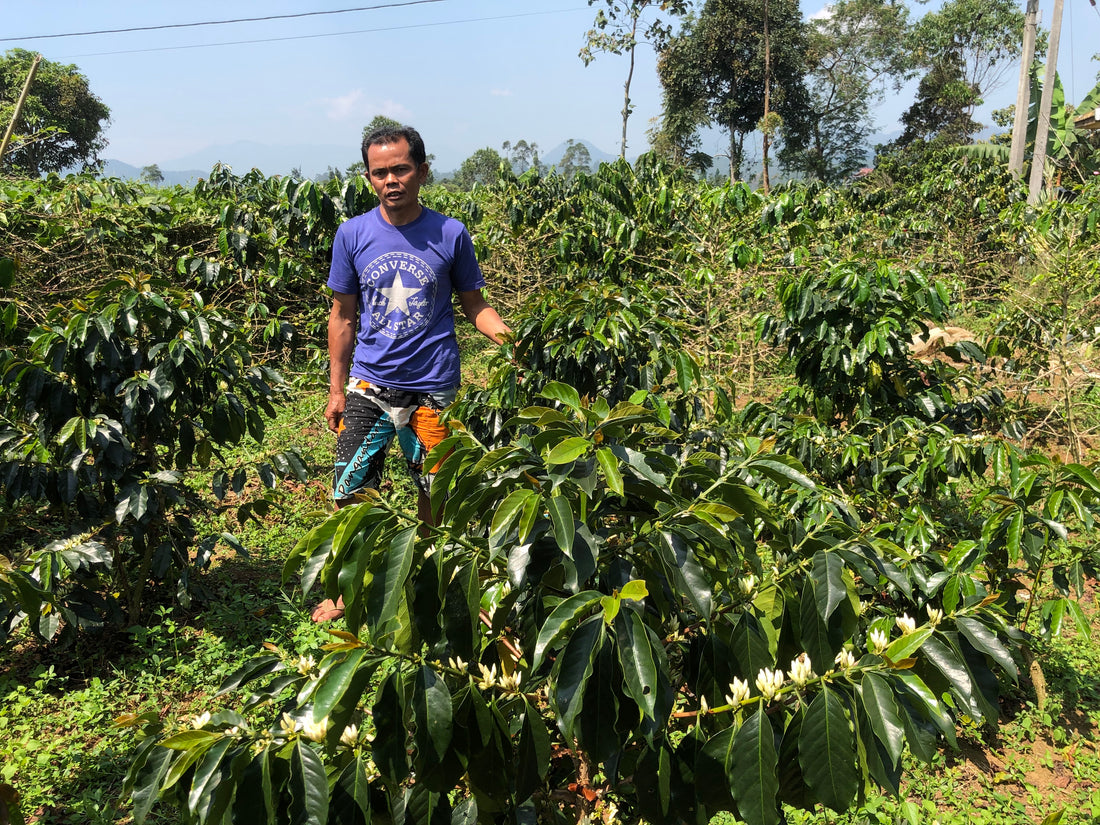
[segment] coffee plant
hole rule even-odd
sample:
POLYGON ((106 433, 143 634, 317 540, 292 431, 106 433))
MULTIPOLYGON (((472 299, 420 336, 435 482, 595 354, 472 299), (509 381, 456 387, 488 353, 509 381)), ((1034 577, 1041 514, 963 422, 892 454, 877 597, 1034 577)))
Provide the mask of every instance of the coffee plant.
MULTIPOLYGON (((207 537, 190 557, 197 540, 188 511, 194 495, 184 481, 189 469, 210 467, 222 448, 247 436, 263 442, 265 415, 272 415, 283 380, 274 370, 254 363, 238 325, 205 306, 200 295, 181 291, 145 275, 132 275, 88 293, 83 300, 51 310, 43 323, 27 331, 24 344, 5 352, 0 379, 0 472, 7 506, 45 506, 60 530, 49 542, 18 547, 0 570, 0 629, 5 634, 24 620, 35 634, 48 641, 63 630, 140 620, 148 581, 169 583, 176 598, 185 603, 190 599, 192 569, 206 567, 218 539, 245 551, 232 535, 207 537)), ((280 473, 306 477, 300 458, 282 451, 254 468, 269 487, 280 473)), ((216 471, 213 485, 221 498, 228 486, 239 492, 246 482, 246 467, 216 471)))
MULTIPOLYGON (((904 541, 904 527, 863 509, 853 489, 778 448, 778 438, 759 435, 759 414, 728 407, 677 417, 644 386, 611 402, 606 396, 637 383, 620 352, 610 346, 596 348, 584 377, 619 377, 584 394, 565 382, 539 379, 489 441, 460 425, 428 460, 444 459, 431 494, 439 525, 429 528, 378 496, 339 511, 303 537, 287 561, 285 576, 300 575, 303 590, 345 600, 346 623, 318 658, 288 654, 274 645, 226 679, 222 692, 242 694, 241 710, 173 722, 151 717, 129 719, 146 734, 128 778, 137 823, 145 820, 158 797, 175 802, 187 821, 428 822, 574 822, 597 816, 647 822, 705 822, 723 810, 748 823, 779 823, 785 808, 849 810, 876 788, 899 793, 904 751, 930 761, 941 741, 954 745, 956 722, 996 723, 1000 683, 1015 681, 1024 635, 1012 624, 990 562, 1003 545, 997 525, 953 543, 904 541)), ((527 352, 584 353, 589 329, 552 322, 546 313, 519 323, 527 352)), ((1055 545, 1066 532, 1039 497, 1020 506, 1034 549, 1055 545)), ((840 319, 852 304, 837 300, 836 345, 856 349, 866 332, 840 319)), ((1097 508, 1096 486, 1080 482, 1071 490, 1087 518, 1097 508)), ((639 363, 652 362, 649 340, 623 338, 639 363)), ((661 307, 638 305, 633 313, 652 324, 661 307)), ((694 371, 677 368, 685 392, 696 390, 694 371)))

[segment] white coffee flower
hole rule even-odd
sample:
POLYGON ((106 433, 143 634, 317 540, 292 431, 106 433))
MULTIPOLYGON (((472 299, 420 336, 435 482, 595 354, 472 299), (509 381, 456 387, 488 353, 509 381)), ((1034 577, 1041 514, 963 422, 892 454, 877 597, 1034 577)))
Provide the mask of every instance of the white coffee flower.
POLYGON ((916 629, 916 623, 914 619, 910 617, 906 613, 896 619, 895 623, 901 632, 903 636, 913 633, 916 629))
POLYGON ((868 648, 872 653, 879 654, 885 651, 889 644, 889 639, 886 633, 879 629, 873 629, 869 635, 868 640, 868 648))
POLYGON ((731 705, 738 705, 747 700, 750 694, 750 687, 747 681, 735 677, 733 681, 729 684, 730 693, 725 696, 726 702, 731 705))
POLYGON ((307 676, 315 669, 317 663, 313 656, 311 655, 306 657, 300 657, 296 663, 296 668, 300 675, 307 676))
POLYGON ((799 657, 791 662, 791 670, 788 672, 792 682, 796 685, 800 687, 804 686, 809 680, 815 676, 809 655, 803 652, 799 657))
POLYGON ((355 746, 358 742, 359 732, 358 726, 354 724, 350 724, 342 731, 339 742, 346 747, 350 748, 355 746))
POLYGON ((927 604, 926 609, 930 623, 934 628, 943 620, 943 611, 927 604))
POLYGON ((835 658, 835 662, 838 668, 845 670, 849 669, 855 666, 856 662, 854 655, 847 649, 842 649, 835 658))
POLYGON ((496 664, 489 668, 479 662, 479 668, 481 676, 477 683, 479 688, 486 690, 490 689, 495 685, 497 680, 496 675, 496 664))
POLYGON ((294 734, 301 729, 300 723, 288 714, 284 712, 280 719, 280 727, 285 735, 290 736, 294 734))
POLYGON ((749 576, 739 579, 739 588, 742 594, 746 596, 753 592, 756 585, 756 580, 754 575, 750 574, 749 576))
POLYGON ((511 675, 502 674, 498 684, 506 691, 515 693, 519 692, 520 685, 522 680, 522 673, 518 671, 514 671, 511 675))
POLYGON ((467 672, 467 663, 460 657, 450 657, 447 662, 448 666, 455 670, 462 672, 467 672))
POLYGON ((772 670, 766 668, 761 669, 756 680, 756 686, 759 689, 765 700, 771 700, 778 692, 784 683, 784 676, 782 671, 778 669, 772 670))
POLYGON ((319 722, 311 719, 303 724, 303 735, 308 739, 315 742, 323 742, 327 736, 329 725, 329 719, 327 716, 322 718, 319 722))
POLYGON ((191 727, 195 729, 202 729, 210 722, 211 716, 210 712, 205 712, 191 718, 191 727))

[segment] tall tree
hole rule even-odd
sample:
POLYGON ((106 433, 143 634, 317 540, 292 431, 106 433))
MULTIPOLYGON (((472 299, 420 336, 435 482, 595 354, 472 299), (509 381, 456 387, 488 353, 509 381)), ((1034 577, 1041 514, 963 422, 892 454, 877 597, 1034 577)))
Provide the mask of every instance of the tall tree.
MULTIPOLYGON (((14 132, 13 142, 3 160, 4 166, 31 177, 81 164, 86 168, 97 167, 99 155, 108 143, 102 132, 110 117, 109 108, 90 90, 87 78, 74 65, 42 60, 14 132)), ((0 125, 9 123, 35 53, 22 49, 12 49, 0 57, 0 125)))
POLYGON ((929 103, 950 109, 962 105, 964 118, 953 118, 954 129, 966 119, 973 124, 973 131, 963 136, 963 143, 982 126, 972 120, 975 109, 987 95, 1001 84, 1021 52, 1024 14, 1016 0, 948 0, 936 11, 927 13, 912 27, 907 45, 917 62, 926 68, 929 77, 925 89, 926 94, 940 87, 948 97, 941 103, 918 100, 914 105, 919 107, 929 103), (971 90, 968 100, 963 89, 971 90))
POLYGON ((572 178, 579 172, 590 172, 592 163, 590 152, 584 143, 570 139, 567 143, 566 149, 558 166, 558 171, 567 178, 572 178))
POLYGON ((905 45, 909 30, 908 7, 900 0, 840 0, 809 21, 807 54, 809 113, 806 124, 807 140, 805 147, 785 147, 780 159, 788 169, 831 182, 845 178, 865 164, 868 148, 866 139, 873 129, 871 107, 882 99, 892 81, 895 89, 915 72, 911 53, 905 45))
POLYGON ((617 55, 627 54, 630 62, 624 88, 624 106, 622 110, 622 129, 620 157, 626 158, 628 120, 633 110, 630 93, 635 66, 635 51, 639 42, 649 42, 659 50, 672 34, 671 17, 685 14, 690 6, 690 0, 588 0, 589 6, 602 2, 606 8, 599 8, 592 28, 586 33, 586 42, 578 54, 587 66, 594 60, 597 52, 605 52, 617 55), (650 9, 664 14, 668 17, 656 16, 644 23, 643 17, 650 9))
POLYGON ((804 82, 806 46, 806 30, 796 0, 707 0, 698 17, 686 18, 682 31, 670 40, 658 59, 658 70, 664 93, 664 125, 674 143, 688 146, 690 133, 700 126, 716 125, 729 133, 730 179, 740 178, 745 137, 762 125, 771 130, 777 119, 763 120, 767 112, 775 112, 784 123, 784 141, 799 146, 804 139, 807 98, 804 82), (765 39, 765 19, 769 33, 765 39))
POLYGON ((490 147, 485 147, 474 152, 471 156, 464 160, 451 182, 455 187, 465 190, 472 189, 475 184, 488 184, 496 181, 502 164, 508 165, 508 161, 495 150, 490 147))
POLYGON ((141 173, 141 180, 158 187, 164 180, 164 175, 157 164, 152 164, 142 168, 141 173))
POLYGON ((502 143, 502 151, 510 163, 513 171, 518 175, 534 167, 537 171, 542 171, 543 166, 540 161, 538 153, 538 145, 534 142, 528 143, 525 139, 521 139, 514 144, 507 140, 502 143))

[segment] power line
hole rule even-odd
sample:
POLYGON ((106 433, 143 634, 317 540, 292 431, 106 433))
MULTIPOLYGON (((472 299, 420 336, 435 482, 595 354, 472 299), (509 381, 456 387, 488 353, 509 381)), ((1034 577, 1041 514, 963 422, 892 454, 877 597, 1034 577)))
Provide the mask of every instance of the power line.
POLYGON ((102 30, 16 37, 0 37, 0 42, 18 41, 124 33, 211 26, 251 22, 259 22, 340 14, 419 5, 431 3, 445 2, 445 0, 404 0, 404 1, 378 5, 325 11, 319 11, 234 19, 158 25, 102 30))
POLYGON ((486 17, 403 25, 368 29, 246 40, 158 47, 138 49, 68 55, 65 59, 144 53, 217 47, 247 45, 362 34, 367 34, 421 28, 494 21, 544 15, 574 12, 587 9, 585 6, 576 8, 562 9, 486 17))

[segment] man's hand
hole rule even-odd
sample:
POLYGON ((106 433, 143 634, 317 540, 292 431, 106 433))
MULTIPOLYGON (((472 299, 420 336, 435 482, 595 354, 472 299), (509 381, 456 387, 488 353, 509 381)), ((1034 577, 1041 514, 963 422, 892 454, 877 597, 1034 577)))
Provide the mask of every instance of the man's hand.
POLYGON ((334 433, 339 433, 341 423, 346 406, 346 395, 342 392, 338 393, 330 392, 329 399, 324 415, 330 430, 334 433))

